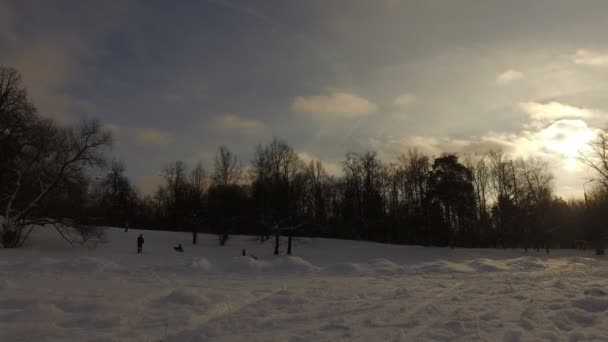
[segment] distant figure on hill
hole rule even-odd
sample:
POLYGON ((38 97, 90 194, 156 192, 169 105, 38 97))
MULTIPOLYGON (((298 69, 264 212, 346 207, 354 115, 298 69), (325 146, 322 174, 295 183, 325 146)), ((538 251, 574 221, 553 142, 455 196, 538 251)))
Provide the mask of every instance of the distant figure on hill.
POLYGON ((242 256, 246 256, 246 251, 244 248, 242 251, 242 256))
POLYGON ((183 252, 184 250, 181 244, 181 243, 177 245, 179 246, 174 247, 174 250, 178 252, 183 252))
POLYGON ((137 239, 137 253, 140 254, 142 253, 143 246, 144 242, 144 238, 143 237, 140 233, 137 239))

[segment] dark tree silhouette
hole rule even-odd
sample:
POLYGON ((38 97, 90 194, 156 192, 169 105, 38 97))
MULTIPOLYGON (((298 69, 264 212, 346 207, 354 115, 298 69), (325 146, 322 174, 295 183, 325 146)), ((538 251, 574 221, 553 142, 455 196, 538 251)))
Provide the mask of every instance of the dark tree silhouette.
POLYGON ((3 219, 0 239, 4 247, 18 247, 24 243, 35 225, 51 224, 65 240, 71 243, 82 241, 97 235, 95 230, 82 225, 75 217, 56 215, 48 211, 49 199, 58 189, 72 187, 83 182, 85 168, 102 166, 104 161, 101 151, 110 144, 110 135, 102 130, 97 122, 86 122, 76 127, 59 127, 49 120, 40 118, 35 109, 28 99, 25 88, 21 84, 20 75, 15 69, 0 67, 0 151, 2 151, 0 159, 0 201, 3 219))
POLYGON ((473 229, 475 213, 475 198, 472 172, 459 162, 456 155, 447 154, 436 159, 433 164, 429 179, 430 186, 429 193, 430 200, 437 204, 437 210, 433 215, 440 215, 440 222, 442 222, 442 227, 435 227, 435 233, 441 241, 451 246, 458 245, 465 245, 476 242, 479 238, 473 229))

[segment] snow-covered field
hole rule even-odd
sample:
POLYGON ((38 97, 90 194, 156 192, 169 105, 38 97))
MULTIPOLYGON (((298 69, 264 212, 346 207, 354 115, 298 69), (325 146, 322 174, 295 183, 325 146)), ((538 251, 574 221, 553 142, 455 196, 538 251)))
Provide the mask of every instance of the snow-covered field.
POLYGON ((140 231, 108 229, 106 241, 95 248, 69 248, 51 232, 37 232, 23 250, 0 250, 0 341, 329 341, 344 340, 367 341, 420 341, 433 340, 478 341, 608 341, 608 261, 593 256, 591 251, 552 251, 549 257, 534 251, 525 255, 522 250, 477 250, 394 246, 363 242, 322 239, 297 239, 292 257, 272 255, 272 239, 263 244, 251 237, 232 237, 226 247, 219 247, 215 236, 202 235, 198 246, 190 245, 190 234, 144 231, 144 253, 137 256, 135 241, 140 231), (171 248, 180 241, 186 252, 178 253, 171 248), (240 256, 243 248, 259 259, 240 256))

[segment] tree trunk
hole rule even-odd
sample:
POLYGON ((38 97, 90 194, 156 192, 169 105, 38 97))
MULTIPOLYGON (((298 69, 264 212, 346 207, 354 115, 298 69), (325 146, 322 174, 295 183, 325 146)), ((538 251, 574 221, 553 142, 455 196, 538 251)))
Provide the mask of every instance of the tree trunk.
POLYGON ((14 248, 19 247, 19 235, 20 235, 16 229, 10 226, 4 226, 1 228, 3 228, 0 234, 0 243, 1 241, 3 247, 6 248, 14 248))
POLYGON ((274 255, 278 255, 279 253, 279 241, 280 237, 277 233, 275 236, 275 242, 274 255))
POLYGON ((288 241, 287 254, 290 255, 291 255, 292 247, 292 237, 291 233, 288 237, 288 241))
POLYGON ((197 243, 198 232, 194 231, 192 233, 192 244, 194 245, 198 244, 197 243))

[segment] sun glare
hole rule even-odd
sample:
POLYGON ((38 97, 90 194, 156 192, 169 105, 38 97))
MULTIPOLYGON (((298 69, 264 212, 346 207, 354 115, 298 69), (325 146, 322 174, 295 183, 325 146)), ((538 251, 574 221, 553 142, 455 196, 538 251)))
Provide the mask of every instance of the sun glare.
POLYGON ((559 156, 566 170, 574 170, 578 168, 579 164, 577 158, 582 151, 595 136, 595 130, 589 127, 585 121, 578 119, 563 119, 555 122, 540 132, 537 137, 542 147, 546 152, 559 156))

